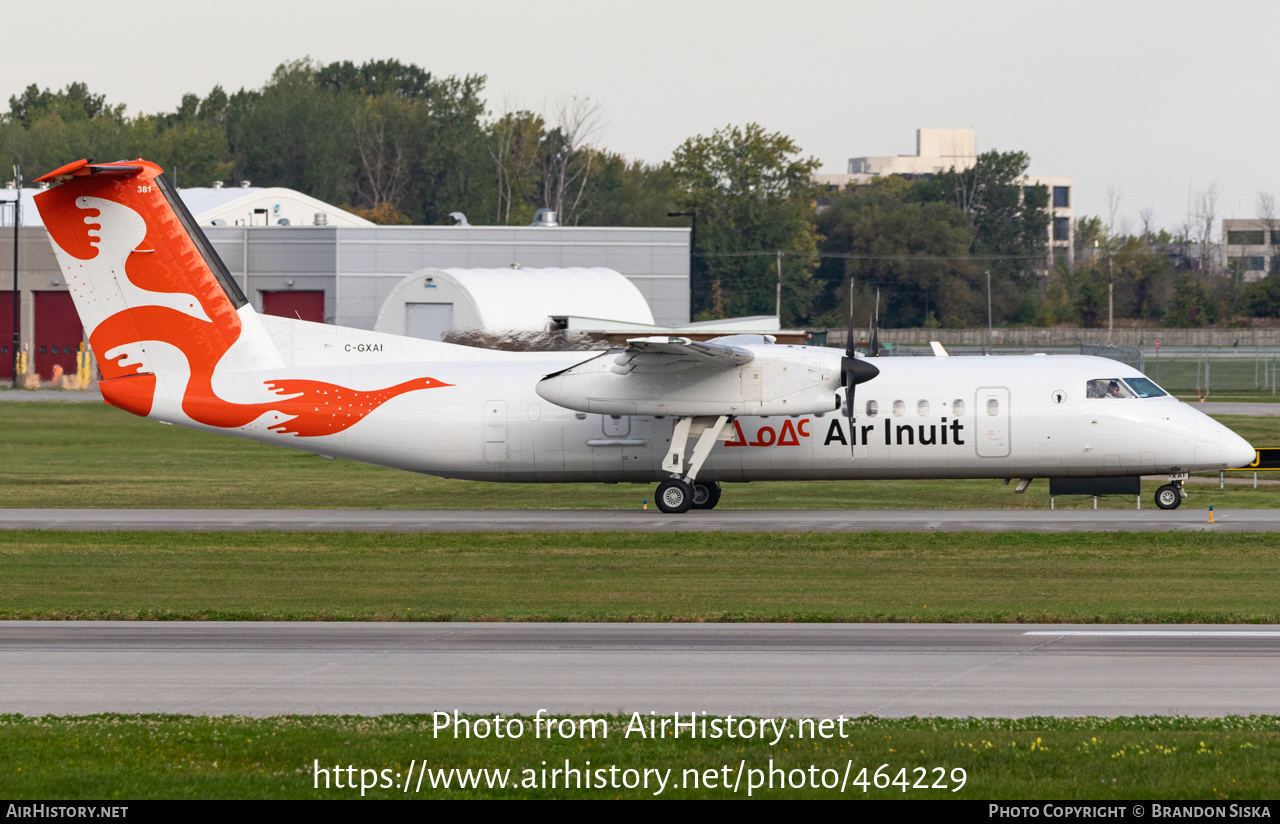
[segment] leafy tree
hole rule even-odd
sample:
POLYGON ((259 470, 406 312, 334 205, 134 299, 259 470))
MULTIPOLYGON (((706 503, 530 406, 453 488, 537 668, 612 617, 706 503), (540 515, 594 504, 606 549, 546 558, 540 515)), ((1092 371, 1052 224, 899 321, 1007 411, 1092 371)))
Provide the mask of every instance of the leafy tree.
POLYGON ((798 146, 782 133, 767 133, 761 125, 752 123, 743 128, 732 126, 686 140, 674 153, 672 162, 677 188, 677 202, 682 211, 695 211, 698 217, 698 259, 692 279, 692 306, 696 316, 710 317, 773 314, 775 306, 776 259, 773 255, 735 256, 747 252, 769 253, 779 249, 786 254, 783 271, 783 318, 787 324, 806 319, 817 290, 812 274, 817 245, 812 206, 815 191, 810 177, 820 164, 815 158, 801 158, 798 146))
POLYGON ((1068 289, 1078 322, 1087 329, 1100 328, 1105 324, 1108 301, 1108 282, 1104 263, 1101 267, 1091 264, 1079 268, 1067 278, 1068 289))
POLYGON ((928 325, 965 326, 985 318, 985 271, 969 258, 972 229, 964 214, 947 202, 922 202, 912 191, 921 184, 898 177, 889 177, 850 187, 838 195, 816 220, 824 256, 818 275, 830 289, 822 306, 832 307, 821 318, 829 326, 845 325, 849 316, 852 283, 852 314, 859 329, 874 311, 877 288, 880 293, 881 326, 904 327, 928 325))
POLYGON ((675 173, 670 164, 649 165, 641 161, 629 161, 620 154, 592 150, 595 155, 593 163, 596 170, 587 183, 580 224, 599 226, 688 226, 688 218, 669 218, 669 212, 678 210, 675 173))
POLYGON ((1217 322, 1219 315, 1219 305, 1211 299, 1203 278, 1190 272, 1183 272, 1174 284, 1173 294, 1169 310, 1165 316, 1165 322, 1172 327, 1199 327, 1217 322))
POLYGON ((1043 267, 1047 258, 1048 231, 1051 218, 1048 209, 1048 190, 1044 185, 1028 186, 1025 182, 1029 159, 1027 153, 990 151, 979 156, 974 166, 965 170, 952 169, 933 177, 913 191, 926 202, 951 201, 968 219, 972 230, 971 255, 983 259, 983 268, 991 271, 994 315, 998 322, 1029 321, 1034 315, 1034 294, 1039 282, 1037 271, 1043 267))
POLYGON ((233 177, 262 185, 291 187, 332 203, 353 200, 358 163, 353 151, 353 108, 351 101, 318 84, 319 67, 307 58, 279 66, 261 92, 241 90, 230 96, 225 115, 226 132, 234 160, 233 177))
POLYGON ((1163 315, 1167 305, 1174 276, 1173 261, 1166 255, 1161 255, 1139 237, 1129 237, 1118 241, 1113 262, 1113 276, 1115 280, 1115 311, 1117 316, 1144 319, 1157 319, 1163 315))
POLYGON ((1280 268, 1274 265, 1272 270, 1267 276, 1244 287, 1242 297, 1243 307, 1247 313, 1254 317, 1280 318, 1280 268))

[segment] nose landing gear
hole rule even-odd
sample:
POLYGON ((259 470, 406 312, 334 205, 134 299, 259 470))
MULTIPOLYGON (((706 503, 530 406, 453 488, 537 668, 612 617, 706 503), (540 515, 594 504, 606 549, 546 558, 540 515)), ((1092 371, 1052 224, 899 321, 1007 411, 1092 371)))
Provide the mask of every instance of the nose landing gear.
POLYGON ((1183 488, 1184 479, 1178 479, 1158 488, 1155 494, 1155 501, 1158 508, 1166 510, 1170 510, 1178 508, 1186 494, 1183 488))

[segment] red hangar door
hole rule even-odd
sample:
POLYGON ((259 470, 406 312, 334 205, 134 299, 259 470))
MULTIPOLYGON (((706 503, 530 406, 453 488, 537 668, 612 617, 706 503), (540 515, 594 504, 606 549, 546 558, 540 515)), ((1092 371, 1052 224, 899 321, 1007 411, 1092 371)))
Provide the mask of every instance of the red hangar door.
POLYGON ((74 375, 77 370, 77 353, 83 338, 83 328, 69 291, 35 291, 34 297, 34 368, 44 381, 51 380, 53 367, 60 364, 65 373, 74 375))
POLYGON ((290 290, 286 291, 262 291, 262 302, 264 314, 320 323, 324 323, 324 291, 299 291, 290 290))
POLYGON ((0 294, 0 380, 11 380, 14 376, 13 325, 13 292, 6 291, 0 294))

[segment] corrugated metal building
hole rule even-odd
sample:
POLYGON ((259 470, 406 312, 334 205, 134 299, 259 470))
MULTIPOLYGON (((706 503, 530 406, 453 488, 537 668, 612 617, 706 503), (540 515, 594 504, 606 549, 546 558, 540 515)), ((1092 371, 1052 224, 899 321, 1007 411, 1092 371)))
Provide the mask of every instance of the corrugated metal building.
POLYGON ((304 227, 205 227, 206 232, 225 264, 260 311, 265 295, 286 292, 324 292, 324 318, 308 318, 355 328, 372 329, 381 306, 394 287, 408 275, 425 268, 498 269, 517 265, 530 268, 606 267, 618 271, 640 290, 659 325, 679 325, 689 322, 689 229, 679 228, 513 227, 459 226, 403 226, 366 228, 304 227))

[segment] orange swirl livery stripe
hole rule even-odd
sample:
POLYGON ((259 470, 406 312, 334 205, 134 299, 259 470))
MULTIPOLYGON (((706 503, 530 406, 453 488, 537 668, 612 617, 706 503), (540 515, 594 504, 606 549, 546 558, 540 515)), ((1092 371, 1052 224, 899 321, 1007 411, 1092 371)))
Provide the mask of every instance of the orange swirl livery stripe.
POLYGON ((233 403, 220 398, 212 388, 213 374, 243 333, 242 320, 230 298, 154 180, 162 173, 158 165, 142 160, 124 164, 71 164, 45 177, 64 181, 34 198, 64 267, 68 283, 102 370, 101 388, 108 403, 144 417, 153 409, 158 377, 145 371, 130 352, 144 342, 157 341, 172 345, 184 354, 190 371, 181 402, 182 411, 195 422, 219 428, 240 428, 272 413, 281 420, 267 425, 271 431, 302 437, 316 437, 345 431, 393 398, 413 391, 451 386, 426 376, 382 389, 363 391, 317 380, 283 378, 264 381, 264 387, 282 398, 260 403, 233 403), (120 284, 121 270, 128 283, 120 284))

